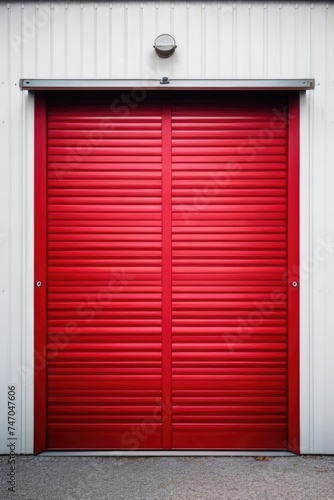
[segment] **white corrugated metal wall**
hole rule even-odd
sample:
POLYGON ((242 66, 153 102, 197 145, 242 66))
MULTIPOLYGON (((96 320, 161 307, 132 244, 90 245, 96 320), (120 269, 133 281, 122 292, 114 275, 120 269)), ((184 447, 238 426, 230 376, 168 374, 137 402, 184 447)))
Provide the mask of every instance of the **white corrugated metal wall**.
POLYGON ((201 1, 117 2, 0 2, 0 287, 1 357, 0 362, 0 453, 7 453, 7 386, 15 384, 17 388, 16 416, 17 452, 31 453, 33 433, 33 106, 33 96, 19 90, 18 78, 160 78, 165 75, 171 78, 316 78, 316 90, 301 94, 301 452, 306 453, 334 453, 334 360, 334 225, 332 219, 334 211, 334 168, 334 6, 333 2, 234 2, 201 1), (164 31, 175 36, 178 47, 173 57, 165 60, 157 58, 152 47, 155 37, 164 31))

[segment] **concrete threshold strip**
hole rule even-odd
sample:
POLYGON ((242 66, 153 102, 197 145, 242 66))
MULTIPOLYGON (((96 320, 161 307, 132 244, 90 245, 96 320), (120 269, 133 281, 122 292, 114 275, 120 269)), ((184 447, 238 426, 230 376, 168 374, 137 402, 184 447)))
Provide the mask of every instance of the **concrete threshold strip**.
POLYGON ((295 454, 287 451, 176 451, 153 450, 151 451, 139 451, 134 451, 48 451, 40 453, 38 456, 43 457, 58 457, 81 456, 92 456, 129 457, 181 457, 185 456, 189 457, 221 456, 236 456, 255 457, 259 456, 280 457, 291 457, 296 456, 295 454))

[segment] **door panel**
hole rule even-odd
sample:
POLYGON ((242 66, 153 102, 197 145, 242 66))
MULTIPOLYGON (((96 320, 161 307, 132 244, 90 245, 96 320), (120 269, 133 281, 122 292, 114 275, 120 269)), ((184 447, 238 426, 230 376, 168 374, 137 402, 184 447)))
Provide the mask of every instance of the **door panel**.
POLYGON ((52 449, 63 448, 161 448, 162 340, 162 247, 161 179, 162 165, 161 106, 149 105, 126 115, 104 106, 90 106, 52 107, 48 113, 48 351, 48 447, 52 449), (141 433, 141 427, 146 420, 150 425, 148 434, 141 433), (139 427, 139 436, 133 436, 132 429, 139 427))
MULTIPOLYGON (((173 265, 173 325, 172 329, 173 375, 173 448, 254 449, 280 449, 287 440, 287 285, 282 281, 287 264, 287 124, 274 120, 273 108, 256 105, 225 106, 193 104, 174 106, 172 115, 173 265)), ((274 110, 283 114, 283 108, 274 110)))

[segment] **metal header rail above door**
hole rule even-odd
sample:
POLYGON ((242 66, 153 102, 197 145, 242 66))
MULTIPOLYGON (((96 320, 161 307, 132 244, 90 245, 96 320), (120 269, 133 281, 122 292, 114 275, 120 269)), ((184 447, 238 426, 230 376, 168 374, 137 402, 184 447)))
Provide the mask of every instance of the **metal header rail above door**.
POLYGON ((21 90, 120 90, 129 90, 137 88, 148 89, 152 89, 185 90, 189 89, 204 90, 290 90, 313 90, 315 86, 315 80, 310 78, 300 79, 202 79, 175 79, 169 80, 168 76, 162 76, 161 79, 121 79, 123 80, 107 79, 31 79, 27 78, 19 80, 19 85, 21 90))

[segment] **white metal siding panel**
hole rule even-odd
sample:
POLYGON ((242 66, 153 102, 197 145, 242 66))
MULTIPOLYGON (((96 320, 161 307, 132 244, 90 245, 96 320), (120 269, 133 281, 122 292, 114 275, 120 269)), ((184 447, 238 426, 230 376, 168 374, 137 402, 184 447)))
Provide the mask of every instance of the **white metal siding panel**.
POLYGON ((312 145, 312 154, 310 160, 312 182, 311 186, 312 206, 310 232, 311 230, 311 253, 314 272, 311 272, 311 295, 313 302, 311 321, 311 343, 310 347, 311 357, 311 369, 310 373, 314 392, 311 391, 311 446, 313 450, 320 452, 333 452, 334 446, 333 423, 334 412, 333 389, 333 364, 330 363, 328 353, 333 353, 333 331, 328 327, 332 322, 333 309, 330 305, 333 300, 333 282, 329 281, 333 274, 333 247, 331 253, 327 253, 325 259, 318 257, 322 239, 334 241, 333 219, 330 221, 330 214, 333 214, 333 198, 330 194, 328 183, 332 179, 333 153, 333 99, 331 95, 334 89, 334 71, 331 54, 332 48, 328 41, 333 42, 333 5, 329 8, 321 8, 321 5, 315 4, 311 16, 312 64, 311 71, 318 76, 316 85, 317 94, 313 96, 312 111, 313 116, 311 141, 312 145))
MULTIPOLYGON (((280 69, 281 61, 281 9, 277 3, 272 4, 271 1, 267 6, 267 33, 264 42, 267 46, 267 51, 264 66, 264 71, 266 75, 274 75, 275 78, 279 78, 281 73, 280 69)), ((289 57, 291 57, 290 53, 289 57)))
POLYGON ((51 65, 50 77, 54 78, 56 74, 62 75, 61 78, 65 78, 67 76, 65 68, 66 68, 67 32, 66 21, 66 11, 63 6, 58 5, 52 9, 53 16, 50 17, 50 33, 52 36, 52 49, 50 55, 51 62, 50 67, 51 65))
MULTIPOLYGON (((325 9, 318 10, 315 5, 311 12, 311 34, 312 44, 311 51, 312 55, 311 66, 311 71, 318 74, 316 85, 318 104, 314 101, 312 105, 313 119, 313 127, 312 136, 316 137, 317 143, 313 148, 311 156, 312 188, 311 236, 314 247, 323 235, 325 237, 324 202, 324 192, 325 170, 324 166, 325 150, 325 137, 324 130, 326 111, 325 100, 326 89, 324 84, 326 76, 326 70, 321 59, 318 55, 320 50, 325 51, 326 44, 325 23, 325 9), (318 134, 318 126, 323 133, 318 134)), ((320 262, 317 266, 316 272, 312 272, 313 262, 305 260, 305 271, 310 271, 310 280, 313 299, 313 316, 311 320, 314 326, 311 330, 311 351, 313 358, 311 362, 314 366, 312 383, 314 388, 313 401, 311 408, 311 419, 316 421, 318 411, 319 415, 325 415, 326 396, 325 391, 325 376, 326 370, 323 364, 326 349, 325 314, 324 290, 325 268, 326 264, 320 262)), ((315 425, 311 431, 311 444, 317 449, 326 447, 325 425, 315 425)))
POLYGON ((218 29, 217 16, 217 9, 215 4, 211 4, 205 5, 204 2, 202 12, 202 22, 203 36, 202 49, 204 62, 202 70, 204 76, 206 74, 211 74, 213 78, 218 78, 217 69, 217 57, 218 53, 217 34, 218 29), (209 57, 205 57, 208 46, 211 50, 209 57), (211 21, 208 26, 208 19, 212 20, 211 21))
MULTIPOLYGON (((101 75, 102 78, 109 78, 109 53, 108 55, 109 47, 109 38, 110 34, 109 19, 109 4, 106 4, 104 9, 98 9, 97 6, 95 7, 94 18, 95 26, 96 46, 96 54, 103 54, 106 56, 104 58, 100 57, 96 57, 96 73, 101 75)), ((134 40, 138 38, 134 32, 134 40)), ((80 57, 82 58, 85 53, 80 57)), ((83 7, 81 10, 84 11, 83 7)), ((92 15, 89 17, 93 17, 92 15)))
POLYGON ((286 4, 282 4, 282 8, 278 10, 280 10, 281 21, 280 38, 281 47, 280 50, 281 54, 280 67, 280 73, 283 74, 287 73, 292 74, 296 74, 296 56, 297 56, 295 48, 295 25, 294 21, 296 14, 296 9, 294 3, 288 3, 286 4))
POLYGON ((217 39, 218 47, 218 57, 217 66, 219 69, 218 74, 218 78, 228 78, 228 75, 232 75, 233 79, 235 75, 233 60, 235 60, 234 53, 233 35, 234 31, 234 18, 233 11, 230 5, 223 3, 218 10, 218 35, 217 39))
POLYGON ((12 58, 21 57, 21 70, 24 72, 28 71, 29 73, 32 71, 37 74, 38 70, 36 63, 37 59, 35 39, 36 32, 34 26, 30 20, 35 15, 36 9, 34 4, 24 5, 21 15, 21 31, 13 32, 13 36, 15 40, 15 45, 10 45, 12 58))
MULTIPOLYGON (((331 429, 334 418, 334 401, 332 395, 334 384, 334 370, 332 360, 334 345, 333 328, 334 252, 331 243, 334 239, 333 213, 334 153, 334 67, 331 54, 334 43, 334 2, 226 2, 222 1, 130 2, 0 2, 0 145, 1 149, 0 190, 1 195, 0 218, 1 286, 0 305, 2 338, 1 361, 1 393, 5 395, 7 384, 18 383, 18 452, 32 453, 32 299, 32 276, 33 234, 32 229, 33 127, 33 99, 17 89, 20 77, 49 78, 160 78, 165 75, 174 78, 292 78, 315 77, 316 89, 301 97, 301 402, 302 453, 334 453, 334 434, 331 429), (167 31, 175 36, 178 47, 173 57, 165 60, 157 58, 152 46, 157 35, 167 31)), ((1 405, 0 416, 0 453, 6 452, 6 413, 1 405)))
MULTIPOLYGON (((326 103, 325 140, 326 138, 325 153, 325 186, 324 191, 325 207, 325 234, 334 239, 333 209, 334 163, 334 150, 333 146, 334 128, 334 67, 332 55, 334 44, 334 10, 332 4, 331 8, 326 10, 326 45, 325 60, 329 62, 328 74, 326 78, 326 94, 325 99, 326 103)), ((328 260, 326 270, 324 287, 325 293, 325 326, 326 338, 325 355, 323 363, 326 368, 325 379, 325 389, 327 400, 327 405, 324 426, 326 430, 324 450, 328 453, 333 453, 334 447, 334 433, 329 430, 333 427, 334 404, 333 399, 330 395, 333 394, 334 382, 333 355, 334 351, 334 321, 333 306, 334 292, 333 288, 334 278, 334 257, 328 260)))
MULTIPOLYGON (((70 2, 65 5, 65 54, 62 56, 65 57, 65 69, 67 78, 72 78, 80 73, 81 64, 84 57, 80 49, 81 45, 81 28, 80 17, 81 11, 79 3, 74 3, 70 2)), ((97 33, 95 30, 94 38, 95 48, 97 45, 97 33)), ((94 19, 96 15, 96 12, 94 12, 94 19)), ((55 39, 53 43, 58 43, 55 39)))
POLYGON ((43 8, 43 5, 37 5, 33 16, 33 20, 35 14, 35 41, 36 63, 36 71, 42 77, 46 74, 50 75, 51 71, 52 60, 50 56, 52 44, 56 43, 52 37, 51 39, 50 20, 50 8, 43 8), (40 26, 39 30, 36 26, 40 26))
MULTIPOLYGON (((94 62, 96 59, 96 50, 94 41, 95 27, 95 12, 96 10, 94 4, 89 3, 83 7, 81 3, 80 14, 80 18, 81 30, 80 34, 81 38, 80 50, 81 68, 81 75, 82 79, 86 74, 88 78, 94 78, 96 71, 96 65, 94 62)), ((110 58, 104 61, 105 68, 108 68, 108 77, 109 79, 110 65, 110 58)), ((108 31, 108 39, 106 43, 109 48, 110 44, 111 30, 108 31)), ((110 24, 112 18, 109 16, 110 10, 105 17, 110 24)))
MULTIPOLYGON (((112 63, 111 67, 110 78, 115 78, 119 77, 128 78, 126 64, 126 48, 129 41, 124 39, 125 29, 125 11, 123 3, 117 3, 112 5, 112 14, 111 37, 112 42, 111 49, 111 57, 112 63)), ((96 54, 97 59, 104 56, 101 54, 96 54)))
POLYGON ((234 8, 235 26, 235 48, 236 52, 235 56, 236 74, 236 78, 247 78, 250 73, 250 54, 252 49, 250 41, 250 33, 252 27, 250 21, 250 9, 237 9, 235 4, 234 8))
POLYGON ((250 8, 249 9, 249 22, 250 26, 249 37, 249 56, 250 60, 249 65, 249 73, 248 77, 255 78, 255 75, 262 73, 262 77, 266 78, 268 67, 268 53, 267 49, 268 39, 267 23, 268 7, 264 8, 263 4, 257 4, 250 8), (259 57, 255 57, 254 54, 259 54, 259 57))
MULTIPOLYGON (((10 261, 10 243, 9 239, 10 235, 9 231, 10 227, 10 176, 9 165, 10 157, 8 144, 9 134, 8 75, 8 57, 7 40, 8 32, 7 25, 8 21, 7 17, 8 13, 5 5, 0 5, 0 46, 4 48, 1 55, 0 76, 0 142, 1 157, 0 178, 0 200, 1 205, 0 214, 0 308, 2 339, 2 343, 0 369, 1 392, 4 393, 11 374, 10 373, 11 365, 10 361, 11 357, 11 334, 10 315, 9 311, 10 305, 10 275, 8 266, 10 261)), ((6 453, 6 449, 7 405, 3 404, 0 407, 0 424, 2 428, 1 441, 1 449, 0 453, 6 453)))

